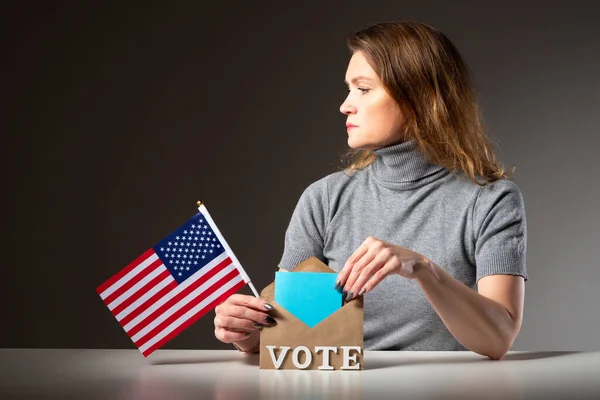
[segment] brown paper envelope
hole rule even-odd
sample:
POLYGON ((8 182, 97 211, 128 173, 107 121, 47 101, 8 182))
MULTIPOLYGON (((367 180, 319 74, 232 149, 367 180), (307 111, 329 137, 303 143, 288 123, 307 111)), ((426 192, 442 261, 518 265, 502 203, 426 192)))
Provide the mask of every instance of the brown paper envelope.
MULTIPOLYGON (((269 312, 278 323, 273 326, 265 326, 260 332, 260 369, 275 369, 267 345, 293 347, 289 351, 280 369, 297 369, 294 365, 292 359, 293 348, 300 346, 306 346, 313 354, 313 361, 306 369, 317 369, 322 363, 322 351, 315 355, 314 346, 334 346, 339 348, 337 354, 331 352, 329 364, 337 370, 343 365, 343 354, 340 346, 358 346, 362 349, 359 355, 355 350, 350 353, 355 356, 360 369, 363 369, 363 297, 356 298, 345 304, 338 310, 312 328, 305 324, 280 305, 274 302, 274 290, 275 286, 274 282, 261 291, 261 297, 273 306, 274 310, 269 312)), ((330 268, 315 257, 311 257, 298 265, 289 273, 300 272, 333 272, 330 268)), ((276 350, 274 354, 279 355, 280 350, 276 350)), ((303 356, 300 362, 304 361, 303 356)))

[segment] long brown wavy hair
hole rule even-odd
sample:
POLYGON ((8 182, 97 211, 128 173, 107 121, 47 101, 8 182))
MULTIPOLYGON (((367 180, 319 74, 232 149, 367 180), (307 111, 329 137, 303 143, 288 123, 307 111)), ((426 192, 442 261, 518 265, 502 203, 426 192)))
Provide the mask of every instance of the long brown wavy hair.
MULTIPOLYGON (((404 130, 405 139, 414 139, 420 151, 432 162, 455 172, 463 172, 474 182, 481 185, 508 177, 507 172, 498 160, 491 141, 484 131, 480 110, 470 72, 461 55, 451 41, 440 31, 424 23, 403 20, 379 23, 353 33, 346 40, 351 53, 358 51, 362 52, 390 95, 399 105, 406 119, 404 130)), ((346 155, 348 169, 354 171, 364 168, 373 163, 376 157, 374 152, 352 149, 346 155)))

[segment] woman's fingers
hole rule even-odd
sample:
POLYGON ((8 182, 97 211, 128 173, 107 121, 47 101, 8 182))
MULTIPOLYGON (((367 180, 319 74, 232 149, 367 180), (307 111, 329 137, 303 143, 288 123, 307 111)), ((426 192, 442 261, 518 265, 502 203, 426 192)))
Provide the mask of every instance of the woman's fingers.
POLYGON ((246 339, 254 332, 266 325, 272 325, 277 322, 267 313, 274 308, 262 299, 246 295, 236 294, 231 296, 224 302, 217 306, 215 309, 216 314, 214 319, 215 331, 215 336, 222 342, 229 343, 246 339))
POLYGON ((214 321, 215 327, 240 332, 252 332, 258 329, 261 329, 265 324, 258 323, 254 321, 242 318, 238 318, 233 316, 221 315, 216 315, 214 321))
POLYGON ((348 259, 343 267, 338 274, 338 277, 336 283, 336 289, 341 286, 345 286, 348 278, 356 262, 357 262, 367 253, 369 249, 369 245, 371 242, 370 238, 367 238, 355 251, 348 259))
POLYGON ((242 341, 249 338, 252 334, 252 332, 246 331, 235 331, 229 330, 225 328, 219 327, 215 327, 215 337, 219 340, 224 343, 230 343, 235 342, 242 341))
MULTIPOLYGON (((233 319, 226 319, 226 321, 235 321, 239 319, 243 319, 250 322, 255 322, 263 325, 275 323, 275 320, 268 314, 264 312, 255 310, 255 309, 244 306, 223 303, 220 307, 216 314, 219 317, 226 318, 230 317, 233 319)), ((223 324, 224 327, 236 327, 228 324, 223 324)))
POLYGON ((348 300, 355 296, 361 296, 369 290, 376 286, 380 282, 383 277, 377 281, 373 281, 372 279, 376 273, 380 272, 388 260, 390 260, 390 256, 385 249, 374 256, 368 265, 362 268, 359 275, 356 278, 354 282, 350 283, 350 279, 346 286, 351 285, 348 291, 348 300), (367 282, 369 286, 366 286, 367 282))
POLYGON ((223 304, 230 304, 248 307, 256 310, 265 311, 269 311, 274 308, 263 299, 247 295, 238 294, 234 294, 227 299, 223 304))
POLYGON ((375 238, 371 237, 367 237, 363 242, 348 259, 339 274, 336 283, 336 289, 341 286, 344 286, 344 291, 349 292, 349 289, 354 283, 360 273, 361 269, 370 263, 382 246, 382 242, 375 238))
POLYGON ((358 293, 354 290, 355 284, 359 278, 363 273, 364 269, 368 266, 377 258, 378 258, 378 254, 373 250, 369 250, 366 254, 354 263, 349 274, 347 279, 344 284, 344 291, 347 292, 347 300, 351 299, 355 295, 358 293))

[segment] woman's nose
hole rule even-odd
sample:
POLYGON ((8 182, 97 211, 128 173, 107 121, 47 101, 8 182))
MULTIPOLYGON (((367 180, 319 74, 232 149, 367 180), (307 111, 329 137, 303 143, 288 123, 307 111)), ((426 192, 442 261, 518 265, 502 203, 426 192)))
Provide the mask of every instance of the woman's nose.
POLYGON ((346 115, 351 114, 356 112, 356 108, 350 104, 349 105, 348 101, 344 101, 341 105, 340 107, 340 111, 341 113, 346 115))

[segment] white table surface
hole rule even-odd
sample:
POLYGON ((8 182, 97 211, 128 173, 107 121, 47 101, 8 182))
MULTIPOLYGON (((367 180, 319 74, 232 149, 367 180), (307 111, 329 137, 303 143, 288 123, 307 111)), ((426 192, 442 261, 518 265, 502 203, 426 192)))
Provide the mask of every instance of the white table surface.
POLYGON ((494 361, 470 352, 393 352, 365 351, 363 371, 291 371, 259 370, 257 355, 246 355, 233 350, 159 350, 146 359, 136 350, 62 349, 0 349, 0 399, 26 399, 30 398, 61 399, 317 399, 325 398, 346 399, 362 399, 475 398, 494 399, 533 398, 537 399, 560 398, 572 399, 587 398, 600 399, 600 352, 511 352, 502 360, 494 361))

